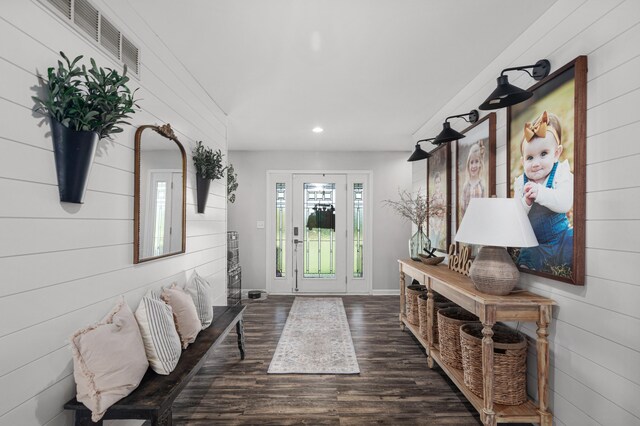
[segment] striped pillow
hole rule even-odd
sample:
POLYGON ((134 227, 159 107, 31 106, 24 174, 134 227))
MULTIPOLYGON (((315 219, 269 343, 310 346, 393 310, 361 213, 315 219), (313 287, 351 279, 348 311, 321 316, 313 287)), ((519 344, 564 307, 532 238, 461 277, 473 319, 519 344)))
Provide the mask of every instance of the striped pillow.
POLYGON ((147 358, 152 369, 157 373, 163 375, 169 375, 175 368, 181 355, 181 344, 174 321, 172 308, 161 300, 159 296, 150 291, 142 299, 135 313, 135 315, 144 343, 147 358))
POLYGON ((197 313, 203 329, 207 328, 212 323, 213 317, 213 312, 210 294, 211 292, 211 287, 208 281, 200 277, 198 273, 194 271, 194 273, 190 281, 185 288, 191 296, 196 307, 197 313))

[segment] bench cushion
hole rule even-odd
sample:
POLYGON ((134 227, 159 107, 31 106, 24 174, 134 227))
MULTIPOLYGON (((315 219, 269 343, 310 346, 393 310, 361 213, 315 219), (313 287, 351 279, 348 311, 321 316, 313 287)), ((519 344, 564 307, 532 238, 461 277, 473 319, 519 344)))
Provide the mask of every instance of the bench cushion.
POLYGON ((148 368, 148 364, 141 336, 134 315, 122 297, 117 305, 101 322, 76 332, 70 339, 73 354, 74 368, 74 376, 77 387, 77 399, 85 404, 92 411, 92 419, 95 423, 100 420, 107 409, 119 400, 128 395, 138 386, 148 368))
POLYGON ((174 370, 180 358, 182 349, 179 337, 174 322, 172 308, 166 304, 151 292, 148 292, 142 299, 135 313, 135 317, 137 321, 142 337, 147 358, 150 364, 152 370, 161 375, 168 375, 174 370))

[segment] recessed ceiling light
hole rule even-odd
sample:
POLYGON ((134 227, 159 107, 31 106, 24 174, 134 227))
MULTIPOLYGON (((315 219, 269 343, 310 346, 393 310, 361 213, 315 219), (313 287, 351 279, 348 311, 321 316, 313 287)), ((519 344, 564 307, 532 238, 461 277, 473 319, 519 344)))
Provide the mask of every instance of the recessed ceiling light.
POLYGON ((319 127, 316 127, 311 130, 315 133, 321 133, 323 132, 323 128, 319 127))

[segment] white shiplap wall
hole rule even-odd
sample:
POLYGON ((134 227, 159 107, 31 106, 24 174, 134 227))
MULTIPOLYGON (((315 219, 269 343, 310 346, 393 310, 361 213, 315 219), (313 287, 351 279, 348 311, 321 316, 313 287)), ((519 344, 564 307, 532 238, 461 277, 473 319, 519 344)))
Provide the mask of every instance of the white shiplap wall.
POLYGON ((100 66, 122 68, 101 49, 36 1, 4 1, 0 13, 0 171, 0 412, 0 425, 72 425, 71 413, 63 412, 62 405, 74 395, 71 355, 67 340, 74 330, 99 320, 110 310, 121 293, 133 309, 148 288, 182 280, 195 269, 214 282, 214 304, 226 304, 226 186, 219 180, 212 184, 206 214, 197 215, 195 203, 195 176, 189 155, 187 189, 187 253, 138 265, 132 265, 133 249, 134 135, 136 127, 143 124, 171 124, 189 154, 195 140, 202 140, 213 148, 227 152, 226 117, 131 7, 122 1, 117 8, 106 1, 93 1, 141 50, 141 79, 133 77, 132 86, 139 87, 141 111, 133 115, 133 125, 110 141, 101 141, 91 174, 84 205, 60 204, 48 123, 32 111, 38 73, 46 73, 46 67, 55 65, 60 49, 72 58, 79 54, 95 58, 100 66))
MULTIPOLYGON (((636 271, 640 260, 640 185, 637 175, 640 152, 638 140, 640 125, 636 111, 640 101, 640 2, 636 0, 560 0, 518 38, 499 56, 414 135, 418 139, 436 134, 444 117, 476 108, 493 89, 500 70, 508 66, 532 63, 541 58, 549 58, 553 71, 581 54, 588 55, 587 170, 586 285, 578 287, 526 274, 521 275, 521 284, 533 292, 553 298, 558 303, 553 312, 553 323, 550 330, 551 351, 550 400, 556 425, 640 425, 640 274, 636 271)), ((497 194, 506 196, 506 112, 499 109, 497 131, 497 194)), ((536 356, 534 348, 529 355, 528 389, 536 397, 536 356)), ((522 74, 511 81, 522 88, 534 83, 528 76, 522 74)), ((524 324, 524 331, 530 336, 535 337, 535 324, 524 324)), ((464 128, 464 123, 456 123, 458 129, 464 128)))

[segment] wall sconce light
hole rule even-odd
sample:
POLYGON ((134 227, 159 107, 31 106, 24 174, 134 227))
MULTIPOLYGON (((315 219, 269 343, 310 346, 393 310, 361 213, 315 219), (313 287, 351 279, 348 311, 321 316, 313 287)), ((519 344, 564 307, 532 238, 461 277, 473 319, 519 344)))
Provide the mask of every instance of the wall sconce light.
POLYGON ((524 71, 537 81, 541 80, 548 76, 551 68, 549 60, 543 59, 532 65, 514 67, 503 69, 500 76, 497 79, 497 87, 479 107, 480 110, 492 110, 502 108, 522 102, 533 96, 532 92, 518 88, 508 82, 508 77, 504 72, 511 71, 524 71), (527 71, 531 68, 531 72, 527 71))
POLYGON ((435 138, 430 138, 426 139, 420 140, 416 143, 414 152, 412 154, 407 161, 412 162, 421 160, 429 158, 431 155, 420 147, 420 142, 427 142, 435 140, 435 138))
POLYGON ((443 124, 443 129, 438 135, 432 143, 438 145, 456 140, 461 139, 465 137, 462 133, 458 132, 450 127, 449 119, 454 118, 463 118, 470 123, 474 123, 478 121, 479 115, 478 111, 474 109, 468 113, 465 114, 453 115, 446 118, 443 124), (468 119, 464 118, 468 116, 468 119))

